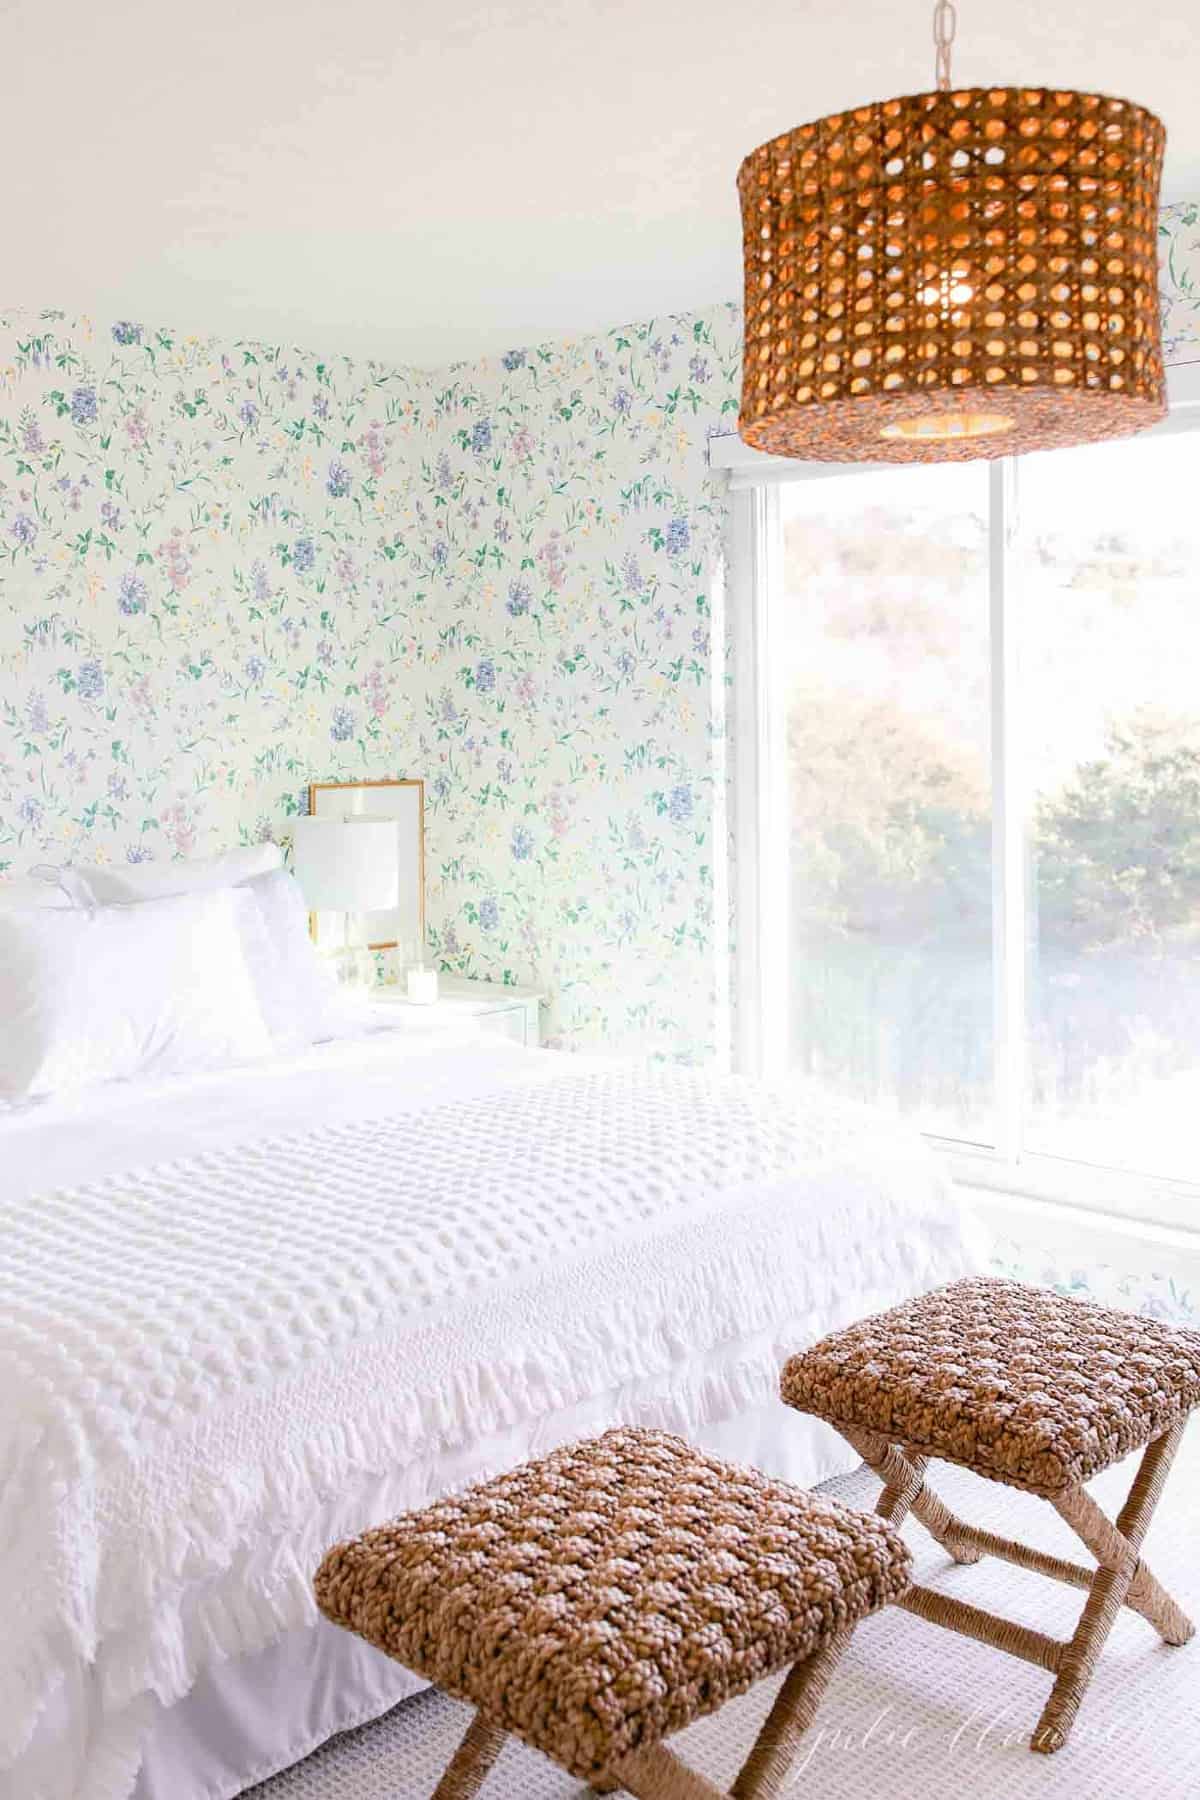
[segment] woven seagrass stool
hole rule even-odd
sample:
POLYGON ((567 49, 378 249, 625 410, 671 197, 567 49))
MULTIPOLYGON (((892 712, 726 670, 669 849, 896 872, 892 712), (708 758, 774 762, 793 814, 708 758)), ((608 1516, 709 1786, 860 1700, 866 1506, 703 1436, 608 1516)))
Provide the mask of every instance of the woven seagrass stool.
POLYGON ((543 1752, 576 1777, 608 1793, 621 1786, 642 1800, 723 1800, 718 1789, 671 1754, 662 1740, 778 1669, 793 1665, 733 1790, 737 1800, 765 1800, 777 1794, 856 1622, 904 1592, 912 1574, 910 1553, 890 1524, 696 1451, 675 1436, 621 1428, 519 1468, 330 1550, 317 1573, 314 1590, 323 1613, 478 1710, 433 1799, 468 1800, 478 1792, 508 1732, 543 1752))
POLYGON ((1148 1569, 1138 1554, 1190 1414, 1200 1399, 1200 1333, 1176 1330, 1152 1320, 1003 1280, 963 1280, 830 1336, 787 1362, 780 1387, 785 1402, 832 1423, 885 1484, 879 1512, 898 1525, 910 1510, 957 1563, 975 1563, 986 1553, 1088 1591, 1075 1634, 1065 1643, 925 1586, 914 1585, 898 1603, 908 1611, 1040 1666, 1056 1677, 1031 1745, 1048 1754, 1065 1744, 1106 1639, 1123 1605, 1142 1615, 1169 1645, 1183 1645, 1193 1634, 1193 1625, 1148 1569), (1081 1539, 1099 1567, 1089 1568, 973 1527, 950 1513, 925 1482, 929 1460, 943 1460, 1046 1499, 1081 1539), (1145 1451, 1127 1499, 1114 1525, 1087 1492, 1084 1483, 1140 1447, 1145 1451))

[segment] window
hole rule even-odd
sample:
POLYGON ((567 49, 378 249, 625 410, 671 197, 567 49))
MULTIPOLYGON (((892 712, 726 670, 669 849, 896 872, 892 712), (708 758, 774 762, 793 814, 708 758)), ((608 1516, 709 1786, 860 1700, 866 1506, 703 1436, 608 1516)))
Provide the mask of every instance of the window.
POLYGON ((986 467, 968 464, 794 483, 780 491, 781 564, 773 645, 786 748, 787 871, 790 923, 789 1059, 793 1066, 855 1095, 914 1113, 931 1131, 992 1142, 991 795, 988 618, 988 489, 986 467))
POLYGON ((1187 409, 1159 434, 1009 462, 860 469, 766 463, 766 479, 741 450, 735 566, 753 617, 738 646, 735 781, 759 784, 753 807, 738 798, 739 850, 756 864, 740 895, 758 925, 742 993, 745 1060, 800 1070, 843 1092, 907 1114, 934 1136, 1023 1168, 1023 1186, 1073 1197, 1092 1169, 1142 1181, 1141 1210, 1194 1222, 1200 1143, 1191 1121, 1200 1104, 1200 507, 1200 412, 1187 409))

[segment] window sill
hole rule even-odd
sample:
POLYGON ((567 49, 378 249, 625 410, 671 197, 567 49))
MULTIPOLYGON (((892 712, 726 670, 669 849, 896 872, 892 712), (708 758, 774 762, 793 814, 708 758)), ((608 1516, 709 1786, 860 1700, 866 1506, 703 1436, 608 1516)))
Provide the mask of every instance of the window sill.
POLYGON ((1057 1215, 1064 1225, 1083 1220, 1143 1239, 1163 1234, 1163 1241, 1189 1240, 1194 1248, 1200 1241, 1200 1185, 1134 1174, 1036 1154, 1012 1162, 989 1150, 930 1136, 927 1140, 944 1159, 956 1183, 1057 1215))

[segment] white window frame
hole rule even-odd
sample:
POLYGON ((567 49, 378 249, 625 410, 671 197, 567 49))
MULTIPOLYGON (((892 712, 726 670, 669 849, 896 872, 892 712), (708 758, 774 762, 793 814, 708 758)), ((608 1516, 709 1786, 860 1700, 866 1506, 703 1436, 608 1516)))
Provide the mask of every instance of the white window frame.
MULTIPOLYGON (((809 463, 761 454, 730 433, 710 440, 710 467, 727 476, 730 497, 726 587, 733 668, 730 771, 736 953, 734 958, 735 1066, 744 1073, 771 1076, 786 1071, 788 1054, 788 889, 784 722, 771 681, 771 623, 766 597, 776 587, 781 485, 843 476, 887 466, 809 463)), ((959 1179, 1000 1192, 1177 1229, 1200 1226, 1200 1184, 1139 1176, 1024 1149, 1019 1138, 1026 1072, 1024 914, 1026 851, 1023 831, 1010 827, 1026 813, 1022 795, 1009 804, 1022 777, 1017 714, 1005 702, 1016 664, 1015 619, 1005 606, 1013 512, 1019 480, 1028 478, 1026 459, 1004 458, 989 463, 990 530, 988 572, 991 652, 993 855, 993 946, 996 1146, 932 1137, 959 1179)), ((1168 373, 1169 416, 1145 436, 1200 430, 1200 361, 1174 366, 1168 373)))

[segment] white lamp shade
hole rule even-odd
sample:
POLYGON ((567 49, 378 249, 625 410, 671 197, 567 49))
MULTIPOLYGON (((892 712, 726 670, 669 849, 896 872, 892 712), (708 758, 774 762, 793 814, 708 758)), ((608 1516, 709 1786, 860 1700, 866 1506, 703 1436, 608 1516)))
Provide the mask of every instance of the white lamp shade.
POLYGON ((294 872, 310 911, 382 912, 398 906, 400 883, 398 831, 394 821, 379 819, 339 819, 304 817, 296 821, 293 838, 294 872))

